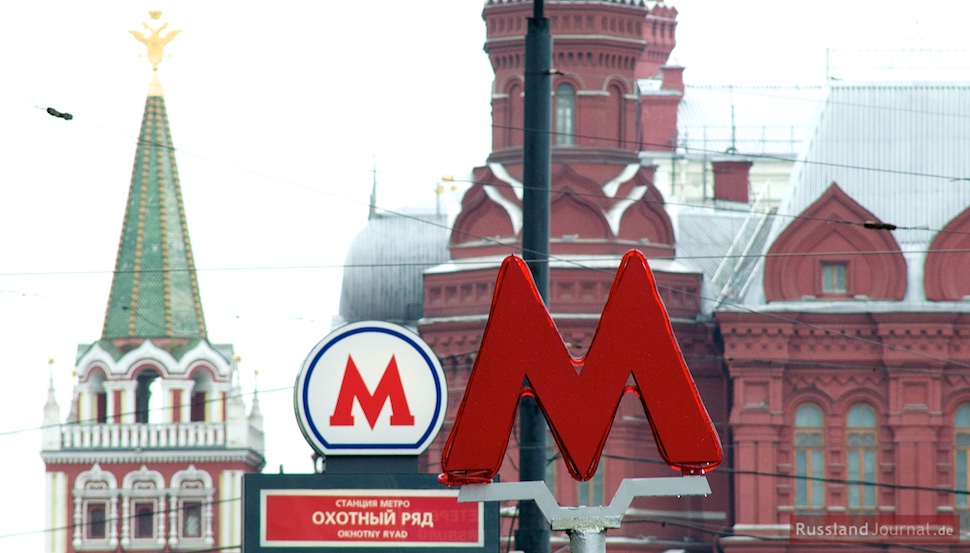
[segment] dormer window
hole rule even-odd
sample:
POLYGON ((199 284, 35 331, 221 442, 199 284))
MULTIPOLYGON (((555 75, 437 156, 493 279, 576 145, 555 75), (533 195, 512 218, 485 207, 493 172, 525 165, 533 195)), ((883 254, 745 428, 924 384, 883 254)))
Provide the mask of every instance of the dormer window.
POLYGON ((783 301, 798 301, 809 296, 831 300, 863 299, 862 294, 869 300, 902 301, 907 287, 907 264, 900 247, 892 232, 871 229, 861 225, 834 225, 831 221, 865 221, 879 223, 879 218, 862 207, 833 183, 820 197, 785 228, 769 249, 764 268, 765 297, 768 302, 783 301))
POLYGON ((821 265, 822 284, 821 289, 823 294, 842 295, 847 294, 847 263, 841 262, 823 262, 821 265))

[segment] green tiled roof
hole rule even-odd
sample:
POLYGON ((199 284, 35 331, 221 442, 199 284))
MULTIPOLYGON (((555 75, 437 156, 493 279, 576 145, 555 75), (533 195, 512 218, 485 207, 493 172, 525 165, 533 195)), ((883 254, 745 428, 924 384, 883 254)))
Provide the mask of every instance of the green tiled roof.
POLYGON ((138 142, 114 274, 102 335, 103 339, 135 337, 140 338, 206 338, 206 329, 180 186, 175 155, 164 99, 156 74, 147 97, 138 142))

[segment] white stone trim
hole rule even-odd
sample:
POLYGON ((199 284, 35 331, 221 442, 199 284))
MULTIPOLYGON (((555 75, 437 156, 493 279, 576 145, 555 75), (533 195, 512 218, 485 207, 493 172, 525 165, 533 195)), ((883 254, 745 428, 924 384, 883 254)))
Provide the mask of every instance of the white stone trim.
POLYGON ((130 376, 131 371, 147 364, 152 364, 158 369, 162 377, 187 377, 190 369, 201 363, 207 366, 219 377, 229 378, 231 370, 231 361, 226 358, 206 341, 202 340, 178 359, 174 358, 171 353, 160 347, 150 340, 144 340, 138 347, 126 352, 117 360, 98 343, 93 344, 78 360, 76 366, 83 381, 89 372, 97 367, 103 368, 109 378, 114 378, 130 376))
POLYGON ((624 183, 633 178, 641 168, 640 163, 631 163, 626 166, 616 177, 605 183, 602 187, 604 193, 607 197, 611 198, 615 197, 619 187, 624 183))
POLYGON ((75 550, 82 551, 113 549, 118 546, 118 494, 117 479, 112 473, 102 470, 99 464, 95 463, 90 470, 80 473, 75 481, 74 492, 74 528, 72 544, 75 550), (105 539, 93 540, 87 539, 84 530, 87 525, 87 507, 90 502, 104 503, 108 507, 105 514, 107 530, 105 539), (106 487, 98 489, 90 489, 87 485, 100 482, 106 487))
POLYGON ((172 476, 171 485, 171 498, 170 503, 172 510, 170 525, 169 546, 174 549, 196 549, 202 546, 211 547, 215 542, 213 527, 213 503, 215 492, 211 475, 207 471, 198 469, 192 464, 186 469, 177 472, 172 476), (186 501, 200 502, 202 506, 201 523, 201 537, 187 537, 183 535, 182 507, 186 501), (192 482, 200 483, 202 487, 188 487, 192 482))
POLYGON ((219 525, 218 532, 220 544, 232 544, 239 543, 242 536, 242 488, 241 490, 243 472, 238 470, 224 470, 219 477, 219 525))
POLYGON ((45 541, 44 552, 49 553, 66 553, 68 540, 68 515, 69 497, 66 472, 46 472, 45 477, 45 484, 47 500, 47 507, 45 513, 45 526, 48 530, 45 534, 45 541))
POLYGON ((498 179, 510 185, 517 198, 521 200, 523 196, 524 184, 510 175, 504 166, 499 163, 493 162, 488 164, 489 168, 498 179))

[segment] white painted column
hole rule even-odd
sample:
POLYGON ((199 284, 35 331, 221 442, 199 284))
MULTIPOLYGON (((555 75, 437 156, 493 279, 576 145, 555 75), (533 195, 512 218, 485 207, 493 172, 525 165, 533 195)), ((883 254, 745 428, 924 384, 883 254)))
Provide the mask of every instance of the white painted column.
MULTIPOLYGON (((103 384, 107 398, 107 419, 109 423, 115 422, 115 415, 120 414, 120 423, 135 423, 135 390, 138 382, 133 381, 108 381, 103 384), (115 392, 121 390, 121 404, 117 405, 115 399, 115 392)), ((93 402, 89 405, 93 406, 93 402)))
POLYGON ((242 501, 242 479, 243 471, 237 470, 224 470, 219 477, 219 526, 218 531, 219 543, 223 545, 240 545, 243 537, 241 531, 242 515, 241 511, 242 501))
POLYGON ((224 403, 228 409, 228 398, 230 387, 228 383, 212 383, 207 391, 206 397, 207 401, 206 406, 207 411, 206 416, 206 420, 212 422, 225 422, 224 403))
MULTIPOLYGON (((95 421, 96 414, 94 406, 94 400, 88 384, 78 384, 75 388, 75 392, 78 396, 77 409, 78 409, 77 418, 78 422, 82 424, 86 423, 90 423, 95 421)), ((110 397, 109 399, 109 408, 110 406, 110 397)))
POLYGON ((45 526, 48 530, 45 534, 45 543, 44 552, 49 553, 66 553, 68 544, 68 533, 71 508, 70 496, 68 490, 66 472, 46 472, 45 477, 47 504, 45 514, 45 526))
POLYGON ((161 382, 164 398, 165 422, 172 423, 175 421, 175 413, 178 412, 180 422, 185 423, 190 421, 191 415, 191 394, 194 383, 191 381, 181 381, 165 380, 161 382), (174 393, 176 390, 180 391, 180 398, 177 406, 175 403, 174 393))

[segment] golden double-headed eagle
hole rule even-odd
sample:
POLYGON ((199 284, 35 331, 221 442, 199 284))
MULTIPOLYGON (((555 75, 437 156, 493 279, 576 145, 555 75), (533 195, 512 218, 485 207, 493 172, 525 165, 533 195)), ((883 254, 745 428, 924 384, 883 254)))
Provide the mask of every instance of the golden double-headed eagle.
MULTIPOLYGON (((168 28, 168 23, 165 23, 156 28, 144 21, 143 25, 150 35, 146 37, 141 31, 129 31, 136 39, 147 46, 149 60, 153 66, 153 70, 157 70, 158 66, 162 62, 164 46, 174 39, 177 34, 181 32, 180 30, 167 31, 163 37, 160 33, 168 28)), ((148 13, 153 20, 158 20, 161 16, 161 11, 152 11, 148 13)))

